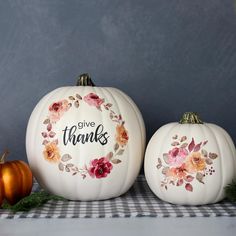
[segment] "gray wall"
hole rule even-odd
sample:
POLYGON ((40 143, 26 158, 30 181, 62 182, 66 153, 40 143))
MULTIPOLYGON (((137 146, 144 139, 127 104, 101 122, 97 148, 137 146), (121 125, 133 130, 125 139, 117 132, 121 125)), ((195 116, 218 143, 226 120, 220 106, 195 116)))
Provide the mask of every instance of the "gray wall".
POLYGON ((89 0, 85 1, 79 0, 37 0, 0 0, 0 7, 0 151, 7 147, 11 150, 11 159, 26 159, 25 148, 25 132, 28 119, 33 108, 41 97, 55 88, 66 85, 73 85, 77 75, 83 72, 89 72, 97 85, 118 87, 131 96, 137 104, 143 114, 147 129, 148 140, 156 129, 168 122, 178 120, 182 113, 189 110, 198 111, 205 121, 216 123, 225 128, 236 142, 236 64, 236 15, 235 2, 231 0, 199 0, 195 1, 183 0, 119 0, 89 0))

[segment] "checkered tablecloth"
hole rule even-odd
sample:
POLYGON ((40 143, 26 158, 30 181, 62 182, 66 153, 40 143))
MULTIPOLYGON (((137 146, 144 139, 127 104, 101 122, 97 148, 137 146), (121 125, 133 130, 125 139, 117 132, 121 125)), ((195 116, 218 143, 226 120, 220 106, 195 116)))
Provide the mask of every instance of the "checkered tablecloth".
MULTIPOLYGON (((145 180, 144 176, 139 176, 134 185, 127 193, 120 197, 113 199, 102 201, 88 201, 90 202, 82 201, 50 201, 39 208, 33 209, 28 212, 21 212, 13 213, 9 210, 0 209, 0 219, 32 218, 93 218, 136 217, 219 217, 221 216, 236 217, 236 204, 225 201, 215 204, 200 206, 179 206, 166 203, 157 198, 150 190, 145 180)), ((39 191, 40 189, 39 185, 35 183, 32 191, 39 191)))

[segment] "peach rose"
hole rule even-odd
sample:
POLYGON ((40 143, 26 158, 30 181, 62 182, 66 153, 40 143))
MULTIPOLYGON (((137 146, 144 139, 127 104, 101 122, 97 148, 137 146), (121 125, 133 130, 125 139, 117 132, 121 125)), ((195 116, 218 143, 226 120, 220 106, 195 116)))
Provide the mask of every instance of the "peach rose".
POLYGON ((50 105, 49 108, 50 113, 49 114, 49 118, 52 123, 55 123, 60 120, 61 116, 67 111, 69 110, 70 106, 69 107, 69 102, 66 100, 62 100, 57 102, 56 102, 50 105))
POLYGON ((59 150, 57 146, 54 142, 52 142, 45 145, 45 150, 43 151, 44 157, 47 161, 54 162, 59 162, 61 157, 60 156, 59 150))
POLYGON ((128 138, 128 133, 123 124, 121 125, 117 125, 116 128, 116 140, 119 145, 123 147, 124 146, 127 144, 129 137, 128 138))
POLYGON ((180 179, 184 179, 186 176, 186 171, 185 164, 183 164, 179 167, 173 167, 169 169, 168 170, 166 174, 167 177, 171 177, 174 180, 180 179))
POLYGON ((185 163, 187 171, 190 173, 193 173, 204 170, 206 166, 205 159, 203 158, 202 157, 200 152, 194 152, 189 156, 188 156, 185 163))

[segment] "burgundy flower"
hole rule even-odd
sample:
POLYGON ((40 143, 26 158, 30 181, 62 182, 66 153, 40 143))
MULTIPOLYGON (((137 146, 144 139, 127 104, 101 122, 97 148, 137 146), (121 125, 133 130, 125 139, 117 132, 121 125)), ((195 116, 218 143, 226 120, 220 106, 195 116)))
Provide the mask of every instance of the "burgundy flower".
POLYGON ((70 107, 68 101, 66 100, 62 100, 57 102, 52 103, 49 107, 49 113, 50 111, 49 115, 50 121, 53 123, 55 123, 60 120, 60 119, 65 112, 69 110, 70 107))
POLYGON ((107 158, 103 157, 99 158, 101 159, 95 159, 91 161, 90 166, 88 169, 88 171, 91 177, 96 178, 102 178, 107 177, 107 176, 111 171, 113 167, 111 163, 107 158))
POLYGON ((88 95, 84 96, 84 101, 89 104, 89 105, 94 106, 98 108, 100 108, 101 104, 105 101, 102 99, 97 95, 93 93, 89 93, 88 95))

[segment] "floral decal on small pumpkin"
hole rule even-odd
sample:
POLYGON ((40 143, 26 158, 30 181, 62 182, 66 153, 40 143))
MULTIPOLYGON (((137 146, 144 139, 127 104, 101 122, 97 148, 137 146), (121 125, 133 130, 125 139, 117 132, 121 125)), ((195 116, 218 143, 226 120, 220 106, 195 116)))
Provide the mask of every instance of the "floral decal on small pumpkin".
POLYGON ((215 171, 212 165, 214 160, 219 156, 215 153, 209 152, 203 147, 209 142, 207 140, 196 144, 193 137, 190 143, 187 142, 187 137, 183 136, 178 139, 178 135, 175 135, 171 144, 172 148, 168 152, 164 153, 162 159, 158 157, 158 162, 156 167, 161 170, 164 177, 163 181, 161 183, 161 187, 163 187, 167 190, 169 185, 178 186, 185 186, 185 190, 192 192, 193 188, 191 182, 195 180, 204 185, 204 177, 208 175, 212 175, 215 171))
POLYGON ((58 167, 60 171, 70 172, 74 175, 79 174, 84 178, 88 176, 99 179, 107 177, 111 172, 113 168, 113 164, 118 164, 122 162, 118 157, 123 155, 124 151, 129 139, 128 132, 125 127, 125 122, 120 114, 117 114, 111 109, 112 105, 111 103, 105 103, 105 99, 100 98, 96 93, 90 93, 83 97, 78 94, 74 96, 69 96, 68 99, 64 99, 53 103, 49 106, 48 111, 48 116, 43 122, 46 128, 41 134, 43 138, 42 146, 44 145, 43 155, 45 160, 51 163, 57 163, 58 167), (73 159, 71 155, 67 154, 61 155, 58 146, 58 139, 56 138, 56 134, 53 130, 53 126, 58 122, 59 122, 62 116, 73 107, 75 108, 79 108, 81 102, 86 102, 84 103, 95 107, 102 112, 106 110, 108 113, 110 118, 116 125, 115 143, 112 150, 104 157, 95 158, 91 160, 89 164, 82 167, 75 166, 71 161, 73 159))

